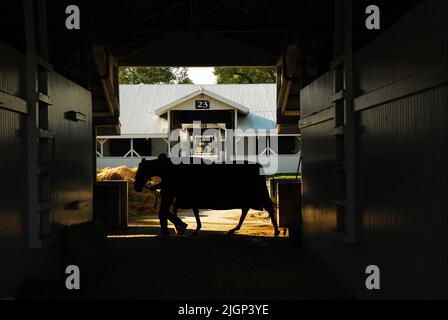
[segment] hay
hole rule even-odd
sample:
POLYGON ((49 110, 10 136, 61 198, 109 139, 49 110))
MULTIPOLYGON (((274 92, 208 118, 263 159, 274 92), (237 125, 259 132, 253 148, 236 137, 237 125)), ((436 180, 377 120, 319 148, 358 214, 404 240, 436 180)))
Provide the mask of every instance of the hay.
MULTIPOLYGON (((136 192, 134 189, 134 182, 137 170, 137 168, 129 168, 126 166, 119 166, 121 167, 113 168, 108 167, 106 168, 97 170, 97 181, 123 180, 128 181, 128 212, 130 216, 154 215, 158 213, 160 202, 160 198, 158 199, 156 208, 153 207, 156 200, 154 192, 144 189, 143 192, 136 192)), ((151 181, 149 185, 153 185, 160 182, 160 178, 155 177, 151 181)))

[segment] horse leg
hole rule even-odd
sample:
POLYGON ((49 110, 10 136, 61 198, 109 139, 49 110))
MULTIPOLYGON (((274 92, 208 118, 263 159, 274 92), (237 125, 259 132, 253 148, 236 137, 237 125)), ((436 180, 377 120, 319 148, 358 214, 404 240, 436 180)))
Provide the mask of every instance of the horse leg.
POLYGON ((200 230, 201 230, 202 226, 200 219, 199 210, 198 208, 193 208, 193 212, 195 216, 197 226, 195 231, 194 231, 193 235, 198 235, 200 230))
POLYGON ((265 208, 268 213, 271 220, 271 222, 274 228, 274 235, 276 238, 279 234, 280 236, 280 231, 278 228, 278 226, 274 212, 274 210, 272 202, 270 198, 266 200, 266 203, 265 208))
POLYGON ((233 229, 229 230, 227 234, 231 235, 235 233, 236 231, 240 230, 245 219, 249 210, 250 209, 244 208, 242 208, 242 214, 239 221, 238 225, 233 229))

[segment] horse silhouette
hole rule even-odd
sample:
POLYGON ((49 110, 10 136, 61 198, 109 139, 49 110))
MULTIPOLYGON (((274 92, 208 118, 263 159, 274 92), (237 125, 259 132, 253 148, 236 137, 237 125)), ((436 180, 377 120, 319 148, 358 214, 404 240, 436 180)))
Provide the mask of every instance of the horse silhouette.
POLYGON ((167 218, 173 222, 177 229, 186 228, 168 211, 171 204, 175 198, 175 208, 192 209, 195 215, 197 226, 195 233, 199 232, 201 225, 199 214, 199 209, 214 209, 218 210, 241 209, 242 213, 237 226, 227 233, 232 234, 240 229, 250 209, 261 210, 265 209, 269 214, 274 230, 274 235, 278 236, 280 232, 274 214, 273 204, 270 198, 265 179, 260 173, 261 166, 257 163, 243 162, 235 162, 220 164, 215 163, 209 164, 200 159, 194 159, 198 163, 194 163, 193 158, 185 159, 190 161, 186 163, 175 164, 165 155, 160 155, 158 159, 148 161, 143 158, 137 170, 134 188, 137 192, 141 192, 151 178, 157 176, 161 178, 160 186, 162 198, 162 202, 159 213, 162 229, 166 229, 165 223, 167 218))

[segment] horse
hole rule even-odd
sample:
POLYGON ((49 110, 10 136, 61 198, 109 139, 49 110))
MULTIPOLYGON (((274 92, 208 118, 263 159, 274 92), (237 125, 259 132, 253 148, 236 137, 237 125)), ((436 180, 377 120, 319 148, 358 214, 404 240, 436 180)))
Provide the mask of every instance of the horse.
POLYGON ((249 209, 261 210, 265 209, 268 213, 274 228, 274 237, 280 234, 274 212, 274 207, 268 191, 265 178, 260 173, 262 168, 260 164, 246 161, 242 162, 218 163, 207 163, 202 159, 187 158, 182 160, 180 164, 175 164, 164 154, 153 160, 146 160, 144 157, 139 165, 134 183, 134 188, 137 192, 141 192, 151 178, 156 176, 161 178, 162 202, 164 196, 176 200, 174 208, 192 209, 195 215, 197 226, 194 234, 198 234, 201 228, 201 223, 199 213, 199 209, 214 209, 218 210, 241 209, 242 213, 236 227, 226 233, 232 234, 241 229, 249 209))

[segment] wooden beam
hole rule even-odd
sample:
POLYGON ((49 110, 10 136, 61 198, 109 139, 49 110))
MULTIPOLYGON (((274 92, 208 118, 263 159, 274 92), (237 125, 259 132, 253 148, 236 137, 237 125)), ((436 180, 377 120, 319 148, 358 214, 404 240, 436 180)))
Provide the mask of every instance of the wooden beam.
POLYGON ((298 110, 292 111, 294 110, 286 110, 283 114, 284 116, 291 117, 299 117, 300 115, 300 111, 298 110))
POLYGON ((303 129, 314 125, 320 123, 330 120, 334 119, 334 115, 335 111, 334 112, 334 107, 330 107, 330 108, 323 110, 320 111, 314 114, 308 116, 300 120, 299 125, 300 129, 303 129))
POLYGON ((18 97, 16 97, 0 91, 0 108, 6 109, 12 111, 24 114, 28 113, 27 101, 24 100, 18 97))
POLYGON ((93 125, 96 126, 116 126, 120 125, 120 122, 118 117, 95 117, 97 118, 93 118, 93 125))
POLYGON ((289 33, 293 31, 289 28, 273 28, 269 27, 253 28, 236 28, 208 29, 203 28, 203 29, 160 29, 144 27, 129 27, 125 28, 117 29, 113 27, 109 28, 105 27, 106 28, 98 28, 94 30, 95 33, 102 34, 231 34, 235 33, 240 34, 251 34, 258 33, 262 34, 283 33, 289 33))
POLYGON ((113 74, 116 70, 115 69, 115 65, 118 66, 118 64, 111 54, 105 50, 103 46, 92 46, 92 51, 97 72, 101 78, 100 79, 101 85, 103 89, 104 96, 106 100, 110 115, 117 115, 119 111, 119 107, 118 100, 116 96, 113 74), (106 62, 109 61, 109 64, 106 62))
POLYGON ((374 107, 378 105, 383 104, 420 92, 433 88, 439 87, 448 83, 448 64, 443 64, 443 65, 435 67, 399 81, 394 82, 389 85, 367 93, 358 97, 354 101, 354 105, 355 111, 359 111, 374 107))
POLYGON ((187 0, 181 0, 168 7, 167 7, 162 10, 152 14, 151 15, 140 20, 141 23, 149 21, 157 17, 175 9, 182 6, 186 4, 187 0))

